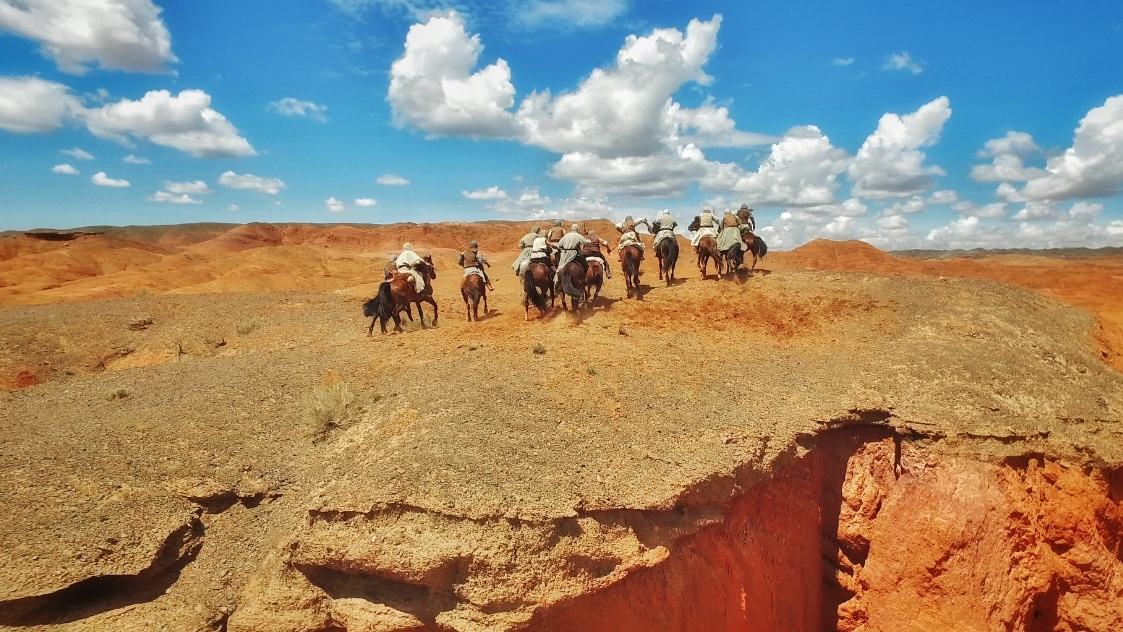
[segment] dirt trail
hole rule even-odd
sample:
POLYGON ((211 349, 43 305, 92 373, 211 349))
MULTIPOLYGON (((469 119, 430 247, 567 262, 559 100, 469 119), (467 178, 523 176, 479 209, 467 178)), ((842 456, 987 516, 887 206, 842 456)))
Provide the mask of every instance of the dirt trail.
MULTIPOLYGON (((642 300, 624 300, 620 276, 607 283, 604 300, 581 322, 559 315, 523 317, 519 285, 506 264, 525 223, 454 227, 200 227, 191 232, 131 229, 54 241, 13 236, 4 258, 0 338, 10 391, 0 392, 0 504, 0 627, 53 630, 562 630, 927 629, 949 623, 967 629, 1118 629, 1122 615, 1123 377, 1105 364, 1092 336, 1095 319, 1048 296, 1077 290, 1058 281, 1032 292, 976 274, 940 273, 969 263, 898 259, 850 245, 822 245, 767 257, 766 270, 743 282, 704 280, 684 261, 678 286, 660 286, 648 260, 642 300), (439 328, 368 338, 359 305, 374 292, 385 250, 405 238, 438 255, 439 328), (126 239, 158 257, 36 289, 28 261, 58 269, 82 239, 126 239), (492 312, 480 323, 466 323, 452 247, 477 232, 496 265, 492 312), (879 272, 839 270, 862 260, 879 272)), ((1113 275, 1111 262, 1064 261, 1057 270, 1113 275)), ((996 275, 1049 262, 975 262, 996 275)))

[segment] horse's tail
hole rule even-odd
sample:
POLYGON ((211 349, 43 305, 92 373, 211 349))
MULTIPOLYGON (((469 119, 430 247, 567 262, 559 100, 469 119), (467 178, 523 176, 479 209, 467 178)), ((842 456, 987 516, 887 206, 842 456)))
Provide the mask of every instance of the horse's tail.
POLYGON ((763 259, 768 252, 768 248, 767 244, 764 240, 759 237, 756 237, 756 242, 759 242, 757 258, 763 259))
POLYGON ((583 286, 579 288, 575 284, 573 280, 573 276, 569 271, 569 267, 574 264, 570 263, 563 269, 559 275, 559 278, 562 291, 567 295, 573 297, 579 297, 583 295, 583 286))
POLYGON ((663 255, 664 267, 668 270, 674 267, 677 262, 679 254, 679 247, 677 242, 677 238, 672 237, 672 238, 664 240, 664 250, 663 255))
MULTIPOLYGON (((479 301, 482 295, 480 283, 472 281, 474 282, 467 282, 462 285, 462 293, 465 299, 474 303, 479 301)), ((469 280, 471 276, 477 276, 475 275, 470 275, 469 280)))
POLYGON ((377 295, 364 303, 363 308, 363 312, 366 317, 373 317, 377 316, 389 318, 392 310, 393 300, 390 282, 385 281, 380 284, 377 295))
POLYGON ((523 290, 538 310, 544 311, 548 308, 544 297, 540 294, 534 281, 532 268, 528 267, 523 276, 523 290))
POLYGON ((623 262, 624 271, 627 276, 632 277, 638 276, 639 258, 629 253, 628 255, 625 255, 623 262))

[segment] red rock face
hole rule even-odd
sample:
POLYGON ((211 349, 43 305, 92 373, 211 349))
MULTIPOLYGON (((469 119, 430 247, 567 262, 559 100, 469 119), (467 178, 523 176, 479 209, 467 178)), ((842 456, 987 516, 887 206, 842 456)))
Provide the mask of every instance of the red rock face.
POLYGON ((529 630, 630 631, 861 630, 1123 630, 1123 474, 1075 469, 1056 462, 986 463, 957 457, 948 458, 899 442, 880 430, 833 432, 776 477, 745 492, 728 511, 724 522, 680 541, 663 564, 636 572, 608 589, 537 612, 529 630))

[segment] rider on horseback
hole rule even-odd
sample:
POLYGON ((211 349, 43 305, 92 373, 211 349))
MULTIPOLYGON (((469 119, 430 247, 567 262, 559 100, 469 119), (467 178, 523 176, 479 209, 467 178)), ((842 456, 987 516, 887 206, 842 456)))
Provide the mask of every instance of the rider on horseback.
POLYGON ((694 234, 691 241, 693 247, 697 249, 700 240, 705 236, 717 237, 717 228, 719 221, 712 209, 705 208, 700 215, 695 217, 689 228, 694 234))
POLYGON ((577 224, 573 224, 569 233, 566 233, 559 241, 557 245, 560 250, 560 257, 555 275, 555 284, 559 283, 559 274, 569 262, 576 260, 580 263, 583 269, 587 268, 584 259, 585 258, 579 256, 583 247, 589 240, 580 233, 580 229, 577 224))
POLYGON ((551 269, 551 248, 545 237, 539 236, 533 240, 528 265, 540 263, 545 265, 551 269))
POLYGON ((566 234, 562 226, 562 219, 555 219, 553 225, 546 234, 546 239, 552 248, 559 248, 559 242, 566 234))
POLYGON ((488 289, 494 291, 492 284, 487 275, 485 268, 491 265, 480 251, 479 253, 479 245, 476 240, 472 240, 469 245, 469 250, 460 254, 458 263, 463 267, 465 277, 474 274, 483 279, 488 289))
POLYGON ((649 229, 651 228, 646 219, 642 218, 635 220, 629 215, 625 217, 623 222, 615 225, 615 228, 622 234, 618 243, 618 250, 622 253, 624 248, 628 246, 633 246, 639 249, 641 261, 645 248, 643 242, 637 237, 636 228, 639 224, 647 225, 649 229))
POLYGON ((721 231, 718 236, 717 245, 720 252, 725 253, 735 248, 738 250, 732 254, 738 267, 743 259, 743 252, 747 250, 747 246, 742 239, 741 228, 741 222, 737 216, 731 210, 727 209, 721 221, 721 231))
POLYGON ((678 225, 671 215, 669 209, 663 209, 653 221, 652 228, 655 233, 655 237, 653 246, 657 251, 660 242, 666 239, 674 239, 674 228, 678 225))
POLYGON ((525 268, 524 263, 529 259, 532 252, 534 241, 539 235, 541 230, 541 226, 535 226, 531 231, 522 237, 519 241, 518 246, 520 250, 520 254, 512 264, 512 268, 516 276, 521 276, 525 268))
POLYGON ((740 229, 742 233, 751 232, 755 232, 756 228, 755 219, 753 215, 753 209, 749 208, 747 204, 742 204, 737 213, 737 217, 741 223, 740 229))
POLYGON ((606 247, 610 253, 611 249, 607 241, 603 240, 594 232, 589 232, 587 236, 587 240, 581 248, 580 253, 587 263, 591 260, 597 260, 601 265, 607 278, 611 279, 612 275, 607 260, 601 253, 601 246, 606 247))
POLYGON ((416 292, 420 294, 424 291, 426 284, 424 275, 418 269, 423 268, 427 265, 424 259, 413 251, 413 244, 406 242, 403 246, 403 251, 398 256, 395 261, 395 266, 398 271, 402 273, 411 275, 416 292))

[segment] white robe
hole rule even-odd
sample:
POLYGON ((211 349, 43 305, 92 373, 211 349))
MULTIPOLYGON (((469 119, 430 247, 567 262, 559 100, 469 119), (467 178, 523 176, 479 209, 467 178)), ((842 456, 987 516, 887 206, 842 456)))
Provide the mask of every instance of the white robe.
POLYGON ((424 263, 424 259, 411 250, 404 250, 397 258, 395 262, 395 266, 398 271, 403 273, 407 273, 411 275, 416 290, 419 294, 425 289, 425 281, 423 275, 413 267, 419 263, 424 263))
POLYGON ((707 213, 700 215, 702 223, 706 223, 706 216, 709 216, 710 226, 701 226, 695 233, 691 241, 693 247, 697 247, 702 237, 707 236, 712 236, 716 238, 718 234, 717 227, 722 220, 715 215, 707 213))

